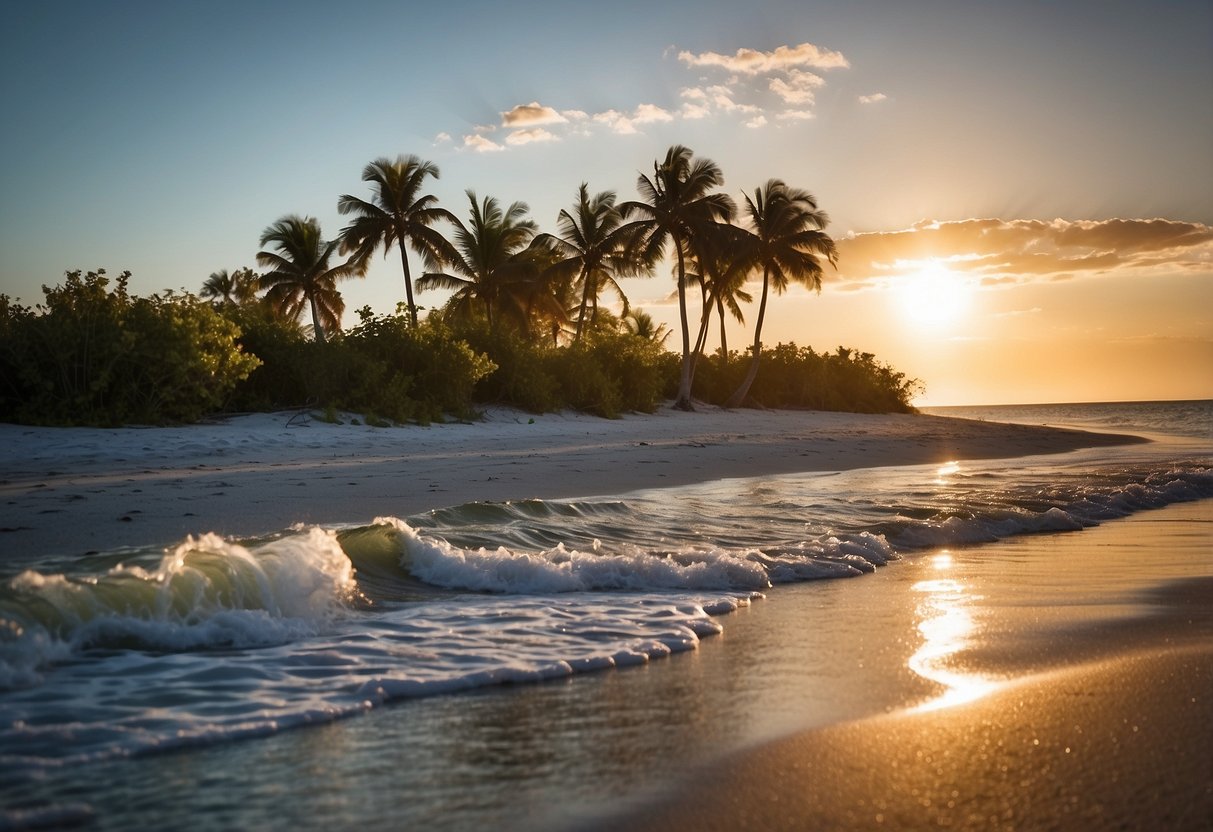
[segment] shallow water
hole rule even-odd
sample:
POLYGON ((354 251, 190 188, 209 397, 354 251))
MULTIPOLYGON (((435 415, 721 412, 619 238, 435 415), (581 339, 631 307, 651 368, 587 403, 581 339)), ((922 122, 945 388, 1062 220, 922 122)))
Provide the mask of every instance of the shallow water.
MULTIPOLYGON (((100 829, 174 825, 275 828, 347 825, 358 819, 462 829, 510 818, 517 827, 567 818, 566 805, 600 803, 676 777, 682 768, 758 739, 927 699, 948 687, 905 666, 916 647, 922 598, 905 589, 885 591, 913 568, 891 562, 1038 532, 1078 530, 1156 507, 1213 496, 1207 436, 1051 457, 739 480, 592 500, 468 505, 362 527, 288 530, 269 540, 233 541, 204 536, 171 549, 112 552, 68 562, 6 564, 0 610, 7 627, 0 646, 7 691, 0 695, 0 793, 9 823, 79 818, 100 829), (790 628, 767 612, 786 597, 816 612, 790 628), (800 707, 785 692, 811 679, 800 707)), ((1099 417, 1123 431, 1134 414, 1104 411, 1099 417)), ((1142 547, 1142 574, 1152 575, 1157 555, 1142 547)), ((1062 584, 1089 580, 1066 572, 1057 565, 1062 584)))

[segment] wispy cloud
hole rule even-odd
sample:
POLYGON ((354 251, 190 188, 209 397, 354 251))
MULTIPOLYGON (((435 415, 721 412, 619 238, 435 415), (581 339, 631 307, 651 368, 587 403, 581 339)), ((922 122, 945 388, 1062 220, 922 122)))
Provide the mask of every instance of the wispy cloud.
POLYGON ((810 43, 803 43, 796 46, 780 46, 769 52, 740 47, 733 55, 724 55, 713 52, 694 53, 687 51, 678 52, 678 59, 692 67, 717 67, 733 72, 749 75, 782 71, 807 66, 821 69, 846 68, 850 66, 849 61, 839 52, 822 48, 810 43))
POLYGON ((538 142, 550 142, 558 140, 556 135, 541 127, 522 129, 511 132, 506 138, 506 143, 510 145, 515 146, 538 142))
POLYGON ((1213 226, 1165 219, 1118 219, 1099 221, 970 219, 950 222, 923 221, 905 230, 854 234, 838 240, 840 278, 851 281, 896 278, 916 271, 932 262, 954 273, 968 275, 986 287, 1114 274, 1154 272, 1213 273, 1213 226))
POLYGON ((871 94, 861 95, 858 98, 859 103, 864 104, 869 104, 878 103, 887 100, 888 96, 881 92, 871 94))
MULTIPOLYGON (((463 138, 463 147, 477 152, 488 152, 535 143, 559 141, 569 136, 591 134, 597 127, 619 135, 640 134, 646 125, 713 118, 732 118, 735 124, 749 128, 763 127, 774 122, 777 128, 812 118, 816 93, 827 84, 825 78, 811 70, 832 70, 851 66, 843 53, 809 43, 779 46, 770 51, 742 48, 733 53, 677 51, 678 61, 701 77, 687 79, 689 83, 680 90, 681 105, 669 108, 651 102, 593 112, 581 109, 559 109, 536 99, 501 111, 499 124, 479 126, 463 138), (487 137, 498 130, 509 131, 503 143, 487 137)), ((863 97, 876 100, 879 95, 863 97)))

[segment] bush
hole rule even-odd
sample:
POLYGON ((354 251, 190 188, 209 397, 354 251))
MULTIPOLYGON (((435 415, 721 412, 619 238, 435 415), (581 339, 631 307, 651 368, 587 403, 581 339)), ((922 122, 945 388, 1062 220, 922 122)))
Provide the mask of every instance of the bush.
POLYGON ((194 295, 168 292, 143 298, 128 294, 129 272, 122 272, 111 291, 103 268, 89 273, 69 272, 62 286, 43 287, 45 302, 31 310, 0 296, 0 399, 4 419, 36 424, 85 425, 191 422, 222 406, 235 385, 257 367, 258 359, 242 351, 237 341, 239 329, 194 295))
POLYGON ((496 365, 485 354, 476 351, 442 323, 425 321, 414 328, 406 315, 374 316, 368 307, 358 311, 362 322, 332 347, 350 353, 349 397, 344 405, 349 409, 368 410, 397 421, 417 420, 428 422, 450 412, 463 418, 471 415, 473 394, 476 384, 496 370, 496 365))
MULTIPOLYGON (((922 389, 921 383, 876 360, 873 354, 840 347, 833 353, 818 354, 813 349, 789 343, 781 343, 762 352, 759 371, 746 401, 752 406, 856 412, 913 412, 911 401, 922 389)), ((723 403, 739 385, 748 368, 750 356, 732 352, 726 368, 721 369, 719 357, 700 359, 695 378, 695 394, 706 402, 723 403)))

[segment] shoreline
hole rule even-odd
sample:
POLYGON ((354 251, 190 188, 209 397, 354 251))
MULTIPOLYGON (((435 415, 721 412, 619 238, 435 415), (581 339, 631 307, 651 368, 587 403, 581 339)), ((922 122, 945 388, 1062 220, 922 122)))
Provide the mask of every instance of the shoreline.
MULTIPOLYGON (((949 705, 947 696, 915 698, 904 684, 900 707, 841 720, 827 719, 704 764, 665 789, 576 827, 596 830, 865 829, 1032 829, 1091 828, 1204 830, 1213 818, 1213 662, 1213 574, 1197 553, 1213 531, 1213 509, 1206 500, 1169 506, 1078 533, 1042 535, 952 552, 943 573, 933 556, 888 567, 906 573, 892 578, 905 597, 920 578, 943 574, 965 589, 954 610, 969 608, 972 631, 957 637, 955 651, 945 658, 946 684, 991 683, 977 698, 949 705), (1186 549, 1184 557, 1141 562, 1141 542, 1152 537, 1186 549), (1102 567, 1110 572, 1103 584, 1074 580, 1102 567), (1042 575, 1055 583, 1047 598, 1037 594, 1042 575), (1071 562, 1069 575, 1054 572, 1058 561, 1071 562), (1057 616, 1040 614, 1052 606, 1057 616)), ((889 686, 905 675, 890 672, 882 672, 889 686)))
POLYGON ((913 414, 873 415, 809 411, 702 410, 690 414, 668 410, 611 420, 571 413, 533 415, 506 409, 490 409, 481 422, 388 428, 330 424, 288 413, 244 415, 211 424, 162 428, 50 428, 0 424, 0 535, 6 558, 25 559, 145 546, 169 546, 205 531, 239 537, 273 534, 298 523, 333 525, 371 522, 376 516, 405 516, 469 502, 590 497, 734 478, 1061 453, 1082 448, 1145 442, 1141 437, 913 414))

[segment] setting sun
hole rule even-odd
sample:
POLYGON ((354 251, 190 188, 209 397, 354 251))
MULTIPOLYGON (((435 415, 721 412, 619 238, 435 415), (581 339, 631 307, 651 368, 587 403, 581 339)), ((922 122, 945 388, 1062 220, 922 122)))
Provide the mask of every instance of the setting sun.
POLYGON ((913 272, 899 278, 894 286, 894 303, 897 316, 905 323, 915 328, 948 331, 964 319, 970 307, 971 289, 964 279, 936 260, 930 260, 913 272))

